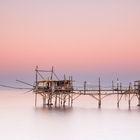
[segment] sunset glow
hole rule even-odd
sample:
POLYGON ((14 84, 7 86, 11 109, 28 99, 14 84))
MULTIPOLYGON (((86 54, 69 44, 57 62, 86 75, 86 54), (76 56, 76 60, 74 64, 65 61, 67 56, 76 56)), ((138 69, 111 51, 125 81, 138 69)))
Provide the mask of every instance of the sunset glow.
POLYGON ((120 73, 121 75, 126 74, 130 76, 130 80, 134 78, 140 78, 139 74, 140 70, 140 28, 140 1, 136 0, 106 0, 108 1, 100 0, 58 0, 13 0, 12 2, 9 0, 0 1, 0 41, 0 64, 1 70, 0 77, 3 77, 12 71, 15 75, 19 71, 23 73, 34 70, 35 65, 38 65, 44 68, 50 68, 53 64, 58 71, 65 71, 75 75, 80 72, 86 75, 85 71, 92 75, 103 73, 107 75, 114 73, 120 73))

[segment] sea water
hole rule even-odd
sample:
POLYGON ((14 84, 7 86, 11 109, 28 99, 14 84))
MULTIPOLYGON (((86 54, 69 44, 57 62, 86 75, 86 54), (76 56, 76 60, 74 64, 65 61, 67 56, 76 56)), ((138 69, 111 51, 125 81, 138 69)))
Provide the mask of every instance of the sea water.
POLYGON ((124 97, 120 103, 120 107, 118 110, 116 103, 116 96, 112 96, 105 98, 102 102, 102 107, 100 110, 98 107, 98 102, 90 96, 82 96, 78 98, 78 99, 74 101, 73 107, 59 108, 54 108, 42 107, 42 98, 38 96, 38 102, 37 107, 34 107, 34 95, 32 92, 24 94, 24 91, 4 90, 0 90, 0 140, 95 140, 133 140, 139 140, 140 134, 139 136, 140 124, 140 110, 137 104, 137 100, 138 99, 134 98, 131 105, 131 109, 128 109, 128 101, 124 97))

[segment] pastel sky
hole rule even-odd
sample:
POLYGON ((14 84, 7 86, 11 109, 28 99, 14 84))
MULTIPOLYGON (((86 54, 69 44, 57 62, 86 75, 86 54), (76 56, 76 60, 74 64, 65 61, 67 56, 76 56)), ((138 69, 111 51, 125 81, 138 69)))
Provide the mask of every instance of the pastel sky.
POLYGON ((24 75, 28 80, 28 77, 33 71, 36 65, 39 65, 41 68, 50 69, 52 64, 58 72, 67 73, 73 75, 77 78, 91 80, 100 75, 101 76, 106 79, 111 79, 118 77, 123 80, 125 79, 130 80, 140 79, 140 0, 0 0, 0 74, 0 79, 4 80, 13 77, 24 75))

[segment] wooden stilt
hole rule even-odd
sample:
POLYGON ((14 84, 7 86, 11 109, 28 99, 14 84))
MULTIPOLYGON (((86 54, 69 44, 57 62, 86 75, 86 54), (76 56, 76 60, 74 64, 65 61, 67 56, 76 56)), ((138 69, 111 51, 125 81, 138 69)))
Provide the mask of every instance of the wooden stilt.
POLYGON ((85 80, 84 82, 84 96, 86 93, 86 86, 87 82, 85 80))
POLYGON ((119 79, 117 77, 117 106, 119 109, 119 79))
POLYGON ((43 107, 47 106, 46 105, 46 95, 44 95, 43 98, 43 107))
POLYGON ((73 104, 73 94, 71 94, 71 108, 73 104))
POLYGON ((57 94, 56 92, 55 99, 55 107, 57 107, 57 94))
POLYGON ((99 79, 99 98, 98 107, 101 108, 101 86, 100 77, 99 79))
POLYGON ((136 106, 140 106, 140 94, 138 94, 138 105, 136 106))
POLYGON ((59 108, 61 105, 61 96, 59 92, 59 108))
POLYGON ((35 93, 35 108, 37 105, 37 93, 35 93))
POLYGON ((36 78, 35 85, 36 83, 35 88, 35 108, 37 105, 37 97, 38 85, 38 81, 37 83, 38 79, 38 67, 37 65, 35 71, 36 73, 35 80, 36 78))
POLYGON ((112 81, 112 90, 114 94, 114 81, 112 81))
POLYGON ((130 97, 131 89, 131 83, 129 83, 129 97, 128 102, 129 110, 131 107, 131 95, 130 97))

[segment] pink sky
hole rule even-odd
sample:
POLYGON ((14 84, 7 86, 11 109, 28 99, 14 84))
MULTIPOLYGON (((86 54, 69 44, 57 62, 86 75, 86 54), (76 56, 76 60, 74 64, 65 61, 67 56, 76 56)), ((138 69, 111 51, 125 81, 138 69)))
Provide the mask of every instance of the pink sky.
POLYGON ((10 73, 15 75, 19 71, 22 73, 32 71, 36 64, 44 68, 50 68, 53 64, 58 71, 65 71, 76 75, 76 73, 83 73, 87 72, 93 75, 97 73, 103 73, 107 75, 114 73, 126 74, 136 78, 140 78, 140 38, 140 1, 136 0, 113 0, 115 1, 109 0, 106 1, 102 0, 60 0, 24 0, 14 0, 11 2, 10 0, 6 0, 0 3, 0 54, 1 78, 10 73))

